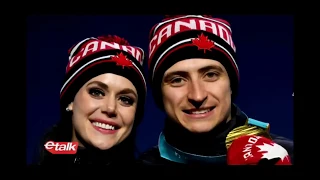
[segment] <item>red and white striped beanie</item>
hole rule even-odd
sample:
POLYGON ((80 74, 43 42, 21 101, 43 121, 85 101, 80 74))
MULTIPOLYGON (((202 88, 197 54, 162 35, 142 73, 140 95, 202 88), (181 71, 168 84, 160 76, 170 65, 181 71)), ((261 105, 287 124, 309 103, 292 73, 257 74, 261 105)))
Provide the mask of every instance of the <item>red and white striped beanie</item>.
POLYGON ((239 70, 236 61, 236 48, 232 38, 232 32, 229 23, 224 20, 205 15, 178 15, 176 16, 169 16, 152 27, 149 37, 149 54, 148 65, 149 79, 151 82, 152 90, 154 98, 159 107, 162 108, 161 85, 163 76, 166 70, 176 63, 185 59, 198 58, 212 59, 220 62, 226 68, 230 80, 233 100, 237 93, 239 78, 239 70))
POLYGON ((61 110, 65 110, 69 103, 73 101, 76 94, 85 83, 96 76, 106 73, 113 73, 124 77, 131 81, 137 90, 139 100, 138 101, 138 106, 137 111, 144 107, 147 88, 142 66, 144 59, 144 52, 141 48, 129 45, 129 44, 125 39, 115 36, 108 35, 108 36, 93 37, 84 39, 70 48, 68 52, 69 56, 69 61, 66 68, 66 73, 63 85, 60 92, 60 100, 61 110))

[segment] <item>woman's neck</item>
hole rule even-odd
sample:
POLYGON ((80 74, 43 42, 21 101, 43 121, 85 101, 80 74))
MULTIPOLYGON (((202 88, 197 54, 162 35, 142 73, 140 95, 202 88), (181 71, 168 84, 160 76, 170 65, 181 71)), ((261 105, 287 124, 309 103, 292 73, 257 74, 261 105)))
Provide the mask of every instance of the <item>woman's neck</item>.
POLYGON ((110 150, 104 150, 104 151, 92 148, 91 148, 80 146, 75 157, 74 162, 76 164, 97 164, 106 165, 110 164, 113 160, 112 161, 112 156, 110 150))
MULTIPOLYGON (((123 141, 117 145, 114 146, 109 149, 105 150, 101 150, 88 144, 76 133, 76 138, 79 143, 78 152, 77 150, 76 158, 80 159, 81 163, 98 164, 105 164, 125 162, 128 163, 134 160, 134 142, 132 139, 132 135, 128 137, 123 141)), ((74 140, 74 136, 72 139, 74 140)))
POLYGON ((189 131, 183 127, 179 124, 170 119, 165 119, 165 126, 163 132, 167 142, 171 145, 180 150, 186 152, 199 155, 210 156, 221 155, 226 154, 226 149, 225 142, 227 134, 234 128, 235 124, 235 117, 229 121, 225 121, 220 123, 219 125, 209 132, 203 133, 193 133, 189 131))
POLYGON ((125 163, 129 163, 134 161, 134 152, 130 152, 128 149, 127 144, 129 142, 123 142, 109 149, 105 150, 101 150, 91 146, 87 146, 85 147, 81 146, 79 147, 76 155, 75 160, 80 162, 80 164, 92 164, 99 165, 97 164, 104 165, 112 164, 125 163))

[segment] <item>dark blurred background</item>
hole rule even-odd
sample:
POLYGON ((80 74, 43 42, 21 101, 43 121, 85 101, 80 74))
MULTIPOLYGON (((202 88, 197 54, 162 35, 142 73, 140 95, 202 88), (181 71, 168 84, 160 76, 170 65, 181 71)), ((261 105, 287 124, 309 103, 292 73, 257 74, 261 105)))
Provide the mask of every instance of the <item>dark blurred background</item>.
MULTIPOLYGON (((31 163, 38 149, 40 139, 45 131, 59 120, 59 94, 68 58, 67 52, 70 47, 82 39, 89 37, 94 37, 105 34, 114 34, 125 37, 131 44, 142 48, 148 54, 148 37, 150 28, 164 17, 162 16, 68 16, 29 16, 27 22, 27 149, 27 164, 31 163)), ((221 15, 217 14, 213 17, 225 19, 231 23, 234 42, 237 48, 237 57, 240 74, 240 89, 239 96, 236 102, 248 116, 271 124, 271 132, 293 139, 293 16, 277 16, 221 15)), ((146 106, 145 118, 139 128, 137 143, 138 150, 142 152, 156 144, 163 124, 164 113, 157 109, 153 101, 150 87, 148 94, 146 106)))

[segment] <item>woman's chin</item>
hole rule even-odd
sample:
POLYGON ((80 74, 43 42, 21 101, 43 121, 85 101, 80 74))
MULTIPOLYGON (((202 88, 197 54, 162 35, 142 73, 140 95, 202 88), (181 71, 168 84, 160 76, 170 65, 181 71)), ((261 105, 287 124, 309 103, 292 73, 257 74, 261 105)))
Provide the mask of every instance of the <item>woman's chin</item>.
POLYGON ((101 150, 107 150, 113 147, 115 144, 113 140, 107 140, 101 141, 103 140, 99 141, 95 140, 90 142, 92 143, 91 144, 95 147, 101 150))

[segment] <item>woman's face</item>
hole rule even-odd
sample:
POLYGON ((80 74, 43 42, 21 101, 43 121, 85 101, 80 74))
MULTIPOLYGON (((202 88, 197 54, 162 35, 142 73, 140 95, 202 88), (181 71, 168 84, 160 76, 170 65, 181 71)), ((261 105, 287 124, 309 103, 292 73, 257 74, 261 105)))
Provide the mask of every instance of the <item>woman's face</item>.
MULTIPOLYGON (((75 131, 77 132, 85 142, 99 149, 104 150, 108 149, 122 142, 126 138, 127 138, 131 131, 133 126, 137 105, 138 98, 136 89, 132 83, 127 79, 121 76, 109 73, 106 73, 93 78, 83 85, 76 95, 73 102, 69 104, 68 108, 73 112, 72 120, 73 124, 73 141, 78 141, 75 131)), ((79 141, 80 145, 82 145, 79 141)))

